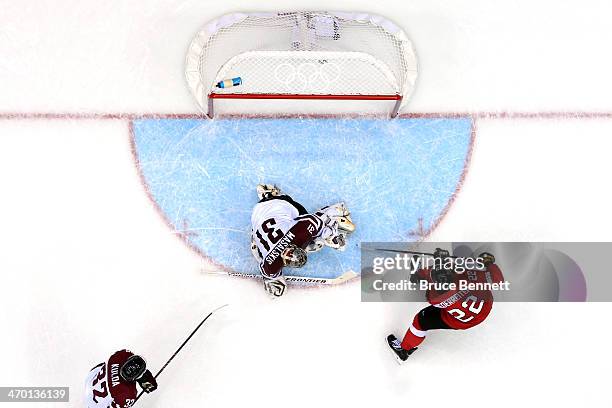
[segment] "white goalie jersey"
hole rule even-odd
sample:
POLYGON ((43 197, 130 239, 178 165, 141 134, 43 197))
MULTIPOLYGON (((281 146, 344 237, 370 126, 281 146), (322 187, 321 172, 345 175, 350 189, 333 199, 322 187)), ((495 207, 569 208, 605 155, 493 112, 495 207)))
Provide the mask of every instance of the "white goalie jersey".
POLYGON ((355 228, 348 211, 343 203, 339 203, 324 207, 313 214, 308 214, 301 205, 293 201, 287 195, 279 198, 259 202, 254 208, 251 219, 252 226, 251 235, 251 249, 256 259, 261 262, 274 248, 287 233, 301 221, 308 221, 314 229, 307 227, 305 232, 298 229, 297 233, 310 235, 309 239, 303 236, 299 240, 308 240, 308 251, 317 251, 324 245, 340 250, 344 249, 345 242, 344 236, 353 232, 355 228))
POLYGON ((259 270, 264 280, 264 286, 269 293, 276 297, 283 296, 286 286, 283 276, 283 267, 301 268, 306 262, 306 252, 315 252, 326 246, 339 250, 343 250, 346 244, 345 236, 355 230, 355 226, 352 222, 349 212, 343 202, 324 207, 311 214, 300 204, 287 195, 283 195, 275 185, 265 184, 258 184, 257 189, 258 196, 261 200, 253 209, 251 220, 251 251, 259 263, 259 270), (290 257, 297 252, 297 248, 301 248, 301 255, 295 259, 290 257))
POLYGON ((253 252, 259 260, 265 258, 283 236, 297 223, 297 219, 300 215, 298 209, 288 201, 277 199, 257 203, 253 210, 251 220, 252 228, 251 235, 253 252))

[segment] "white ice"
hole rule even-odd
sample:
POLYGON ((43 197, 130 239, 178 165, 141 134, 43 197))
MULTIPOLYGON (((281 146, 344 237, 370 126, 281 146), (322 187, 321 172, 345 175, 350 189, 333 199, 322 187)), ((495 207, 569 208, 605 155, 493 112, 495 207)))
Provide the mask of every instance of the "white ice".
MULTIPOLYGON (((82 381, 90 368, 119 348, 128 347, 146 356, 152 369, 159 368, 204 314, 219 304, 230 302, 231 308, 212 319, 159 378, 160 390, 138 402, 141 407, 227 406, 308 407, 315 405, 505 407, 530 406, 604 406, 609 403, 609 303, 563 304, 496 304, 490 320, 468 332, 433 332, 407 365, 399 368, 382 343, 386 333, 404 331, 420 304, 360 304, 358 284, 320 290, 294 290, 278 302, 270 302, 257 282, 201 274, 203 262, 172 235, 148 201, 132 161, 125 120, 19 120, 0 118, 0 328, 0 386, 50 385, 71 387, 71 407, 81 406, 82 381), (122 297, 128 296, 130 308, 122 307, 122 297)), ((221 14, 241 10, 287 9, 299 7, 362 10, 385 15, 407 29, 417 49, 421 74, 410 110, 418 112, 567 111, 612 112, 612 58, 607 50, 612 39, 609 1, 543 1, 383 1, 212 1, 87 2, 72 0, 1 1, 0 9, 0 114, 20 112, 195 112, 195 105, 184 83, 182 69, 187 43, 204 22, 221 14)), ((551 119, 480 119, 471 167, 458 199, 431 239, 465 240, 612 241, 611 190, 612 119, 557 118, 551 119)), ((602 274, 609 269, 602 254, 602 274)))

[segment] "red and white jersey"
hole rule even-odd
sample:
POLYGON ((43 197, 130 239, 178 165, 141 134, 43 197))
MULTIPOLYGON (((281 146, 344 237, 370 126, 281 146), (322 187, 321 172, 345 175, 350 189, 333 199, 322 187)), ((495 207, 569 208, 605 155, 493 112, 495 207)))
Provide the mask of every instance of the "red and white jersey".
POLYGON ((85 388, 85 406, 89 408, 129 408, 134 404, 137 394, 136 382, 128 382, 122 378, 119 373, 120 368, 133 353, 127 350, 120 350, 113 354, 106 363, 101 363, 94 367, 87 376, 85 388))
MULTIPOLYGON (((426 294, 428 302, 434 306, 443 309, 445 313, 441 315, 443 321, 452 328, 457 329, 463 329, 475 326, 485 320, 492 308, 493 302, 493 293, 489 290, 462 290, 456 289, 443 292, 439 292, 434 290, 428 290, 426 294)), ((481 271, 471 270, 461 274, 454 274, 454 280, 458 289, 460 281, 464 281, 478 283, 500 283, 504 281, 503 275, 499 267, 495 264, 490 264, 487 269, 481 271)), ((428 281, 432 282, 430 269, 424 269, 417 272, 419 277, 428 281)))
POLYGON ((283 263, 280 255, 285 248, 290 245, 295 245, 304 249, 320 232, 323 226, 323 222, 318 216, 311 214, 299 215, 298 209, 289 202, 281 199, 273 199, 258 203, 254 208, 251 219, 252 225, 252 236, 261 260, 260 271, 263 275, 272 278, 277 277, 282 273, 283 263))

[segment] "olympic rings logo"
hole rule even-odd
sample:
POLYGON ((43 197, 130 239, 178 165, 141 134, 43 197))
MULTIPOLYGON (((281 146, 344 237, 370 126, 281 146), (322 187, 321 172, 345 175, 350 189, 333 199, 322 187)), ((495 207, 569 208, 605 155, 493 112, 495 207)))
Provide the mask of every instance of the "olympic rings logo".
POLYGON ((338 65, 325 59, 321 59, 313 62, 303 62, 298 64, 285 62, 277 65, 274 71, 274 79, 286 87, 290 87, 297 90, 309 89, 310 90, 323 89, 327 86, 337 81, 340 76, 340 69, 338 65))

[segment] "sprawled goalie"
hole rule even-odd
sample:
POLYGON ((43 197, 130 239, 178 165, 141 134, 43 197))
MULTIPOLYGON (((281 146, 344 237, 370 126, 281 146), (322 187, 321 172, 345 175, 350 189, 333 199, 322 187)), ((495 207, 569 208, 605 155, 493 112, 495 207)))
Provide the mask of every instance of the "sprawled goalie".
POLYGON ((302 205, 293 200, 290 196, 282 194, 279 188, 273 185, 261 184, 256 187, 259 200, 252 211, 251 251, 260 264, 259 268, 263 278, 265 290, 277 298, 283 295, 286 289, 286 284, 283 274, 283 267, 300 268, 306 264, 308 253, 319 251, 325 246, 342 251, 346 245, 346 236, 355 230, 350 214, 343 202, 324 207, 313 213, 308 213, 302 205))

